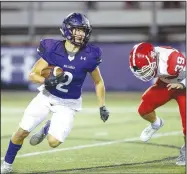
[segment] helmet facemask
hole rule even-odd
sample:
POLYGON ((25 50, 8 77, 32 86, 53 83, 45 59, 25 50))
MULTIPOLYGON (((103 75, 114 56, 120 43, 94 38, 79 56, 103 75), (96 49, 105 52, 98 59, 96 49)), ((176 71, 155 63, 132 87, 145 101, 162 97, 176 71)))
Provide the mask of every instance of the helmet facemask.
POLYGON ((155 77, 156 73, 156 65, 157 67, 156 60, 156 53, 152 51, 151 50, 151 54, 150 56, 152 60, 152 62, 150 62, 150 60, 146 55, 145 58, 147 59, 148 63, 148 65, 144 65, 142 68, 138 68, 135 66, 134 66, 130 68, 134 75, 141 80, 146 82, 151 80, 155 77))
POLYGON ((86 28, 88 27, 74 27, 76 28, 72 28, 71 33, 72 33, 71 38, 72 36, 71 42, 76 45, 81 46, 88 42, 90 35, 90 30, 86 28), (76 35, 76 30, 82 30, 84 32, 84 36, 82 35, 83 36, 79 35, 76 35))
POLYGON ((151 80, 155 77, 156 73, 155 69, 156 67, 156 62, 151 62, 153 63, 148 64, 150 65, 144 66, 140 69, 138 69, 134 67, 132 69, 132 67, 130 68, 134 75, 141 80, 146 82, 151 80))

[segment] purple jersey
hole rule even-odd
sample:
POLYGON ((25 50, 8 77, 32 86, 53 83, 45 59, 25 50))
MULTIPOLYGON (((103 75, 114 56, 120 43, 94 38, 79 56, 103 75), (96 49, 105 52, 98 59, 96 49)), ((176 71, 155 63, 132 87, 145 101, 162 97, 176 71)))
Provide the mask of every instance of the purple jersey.
POLYGON ((74 55, 69 55, 64 46, 65 41, 49 39, 44 39, 46 40, 41 40, 40 45, 37 50, 39 55, 46 61, 48 62, 49 66, 57 66, 63 69, 63 70, 65 74, 65 80, 60 83, 55 87, 49 90, 50 93, 58 97, 65 99, 77 99, 81 96, 82 86, 87 74, 87 72, 92 72, 102 61, 101 57, 102 53, 100 48, 91 44, 88 44, 74 55))

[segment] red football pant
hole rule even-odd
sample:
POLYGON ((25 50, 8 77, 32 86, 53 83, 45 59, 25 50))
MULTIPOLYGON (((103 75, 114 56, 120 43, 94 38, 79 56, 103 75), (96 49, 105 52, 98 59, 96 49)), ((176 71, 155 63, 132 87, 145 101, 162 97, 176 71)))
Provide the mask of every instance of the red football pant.
POLYGON ((162 82, 161 80, 157 80, 157 82, 145 91, 145 92, 142 96, 142 98, 138 111, 141 116, 143 116, 152 112, 157 108, 160 106, 164 105, 164 104, 172 99, 174 99, 177 101, 179 108, 181 119, 183 128, 183 132, 185 136, 186 134, 186 90, 174 89, 173 89, 169 91, 168 92, 167 83, 162 82))

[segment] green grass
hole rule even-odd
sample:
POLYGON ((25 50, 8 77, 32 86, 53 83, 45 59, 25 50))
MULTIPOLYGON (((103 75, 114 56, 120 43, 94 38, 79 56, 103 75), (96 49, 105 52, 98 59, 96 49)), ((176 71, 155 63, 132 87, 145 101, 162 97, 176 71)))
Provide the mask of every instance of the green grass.
MULTIPOLYGON (((141 93, 107 93, 107 106, 111 111, 111 115, 108 121, 104 124, 100 119, 97 104, 97 100, 94 93, 84 93, 83 98, 83 111, 77 114, 75 120, 74 127, 70 135, 63 144, 58 147, 59 151, 58 152, 38 154, 34 156, 20 157, 19 156, 24 154, 54 150, 48 146, 47 140, 34 147, 29 145, 29 137, 25 140, 23 148, 19 151, 18 156, 13 166, 16 173, 131 173, 135 174, 142 173, 154 174, 153 173, 181 174, 185 173, 185 167, 175 166, 175 160, 179 153, 179 149, 183 143, 183 138, 179 113, 175 100, 170 102, 158 109, 157 114, 165 120, 165 126, 156 134, 170 133, 170 135, 166 136, 155 137, 147 143, 140 142, 138 138, 141 132, 148 124, 148 123, 137 114, 137 108, 141 97, 141 93), (87 112, 85 108, 94 108, 93 112, 87 112), (70 149, 76 146, 83 146, 83 148, 75 149, 70 149), (135 137, 135 141, 127 142, 126 139, 131 139, 135 137), (178 134, 172 134, 172 132, 181 132, 178 134)), ((12 133, 16 131, 19 122, 22 116, 24 109, 36 94, 37 93, 19 92, 2 92, 1 99, 2 108, 1 113, 1 158, 5 155, 8 143, 12 133)), ((41 126, 39 126, 32 132, 36 132, 41 126)))

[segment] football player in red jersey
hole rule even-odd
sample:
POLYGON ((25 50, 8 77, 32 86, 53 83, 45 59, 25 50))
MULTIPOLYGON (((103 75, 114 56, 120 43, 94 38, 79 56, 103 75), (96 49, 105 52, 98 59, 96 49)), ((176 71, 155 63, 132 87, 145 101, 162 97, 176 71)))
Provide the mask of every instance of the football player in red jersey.
MULTIPOLYGON (((145 92, 142 96, 142 99, 138 109, 140 116, 151 123, 148 127, 144 129, 140 136, 141 140, 145 142, 149 140, 153 135, 157 131, 164 125, 164 121, 156 115, 155 109, 163 105, 172 99, 176 100, 178 104, 183 128, 184 140, 186 136, 186 85, 185 80, 186 76, 185 69, 186 63, 186 59, 182 53, 175 49, 171 47, 161 47, 159 46, 155 47, 149 43, 142 42, 134 46, 130 53, 129 61, 131 70, 134 75, 141 80, 146 82, 151 80, 157 77, 157 81, 148 89, 145 92)), ((186 165, 185 155, 186 143, 181 148, 179 157, 177 158, 176 165, 186 165)))

